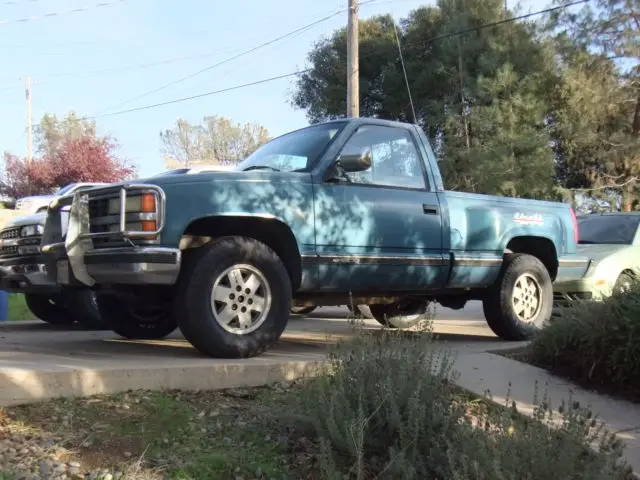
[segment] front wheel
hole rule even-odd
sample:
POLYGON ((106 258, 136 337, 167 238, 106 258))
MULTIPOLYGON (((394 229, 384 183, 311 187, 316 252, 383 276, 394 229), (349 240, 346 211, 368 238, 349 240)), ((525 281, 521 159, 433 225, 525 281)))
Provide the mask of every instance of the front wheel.
POLYGON ((70 325, 74 323, 75 319, 67 307, 62 294, 49 294, 25 293, 25 302, 31 313, 39 319, 52 325, 70 325))
POLYGON ((428 318, 428 314, 430 301, 418 298, 407 299, 391 304, 373 304, 369 306, 371 314, 376 321, 382 325, 389 328, 407 329, 416 326, 428 318))
POLYGON ((552 282, 548 271, 542 262, 536 257, 526 254, 514 254, 505 259, 502 270, 497 281, 488 291, 483 301, 483 309, 488 325, 497 336, 505 340, 514 341, 528 340, 540 329, 544 327, 551 317, 553 306, 553 293, 552 282))
POLYGON ((277 342, 287 325, 291 309, 292 287, 288 271, 279 257, 272 249, 255 239, 235 236, 221 238, 204 246, 185 259, 184 269, 179 282, 176 306, 181 329, 186 339, 201 352, 210 356, 224 358, 245 358, 259 355, 277 342))
POLYGON ((122 337, 129 339, 152 340, 163 339, 178 328, 171 307, 165 303, 158 304, 148 301, 143 296, 142 301, 138 301, 132 296, 127 297, 111 293, 101 293, 96 296, 97 304, 101 318, 105 323, 106 327, 122 337))

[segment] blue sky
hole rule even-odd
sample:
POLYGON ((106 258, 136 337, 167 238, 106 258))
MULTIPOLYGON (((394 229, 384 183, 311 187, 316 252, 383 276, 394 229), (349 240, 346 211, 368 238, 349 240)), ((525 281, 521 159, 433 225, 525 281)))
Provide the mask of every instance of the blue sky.
MULTIPOLYGON (((62 117, 72 109, 80 115, 92 115, 289 32, 346 7, 347 0, 281 0, 277 2, 262 0, 213 1, 141 0, 121 0, 110 6, 69 14, 61 12, 115 0, 0 0, 0 151, 6 150, 25 156, 27 148, 24 76, 30 75, 32 84, 32 113, 34 125, 46 111, 62 117), (20 22, 10 21, 56 12, 61 15, 20 22), (98 74, 94 71, 105 69, 114 71, 98 74), (185 57, 200 57, 167 63, 185 57), (155 62, 168 62, 160 65, 147 66, 155 62)), ((278 135, 307 124, 304 112, 293 108, 289 100, 294 78, 287 78, 222 94, 128 114, 97 118, 99 133, 111 133, 120 144, 119 154, 137 163, 141 177, 164 170, 159 132, 172 127, 178 117, 195 123, 206 115, 223 115, 241 123, 256 121, 267 127, 271 135, 278 135)), ((346 24, 346 12, 300 34, 286 39, 166 89, 124 105, 116 110, 141 106, 228 87, 299 70, 305 67, 306 57, 314 42, 346 24)), ((417 7, 430 3, 423 0, 377 0, 361 7, 360 18, 390 12, 398 19, 417 7)), ((548 0, 521 0, 523 13, 548 7, 548 0)))

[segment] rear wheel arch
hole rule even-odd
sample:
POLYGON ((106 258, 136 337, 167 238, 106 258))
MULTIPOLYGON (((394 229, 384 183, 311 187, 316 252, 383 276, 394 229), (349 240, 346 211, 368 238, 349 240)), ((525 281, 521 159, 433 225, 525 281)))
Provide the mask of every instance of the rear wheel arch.
POLYGON ((264 244, 273 250, 280 258, 288 271, 294 292, 300 287, 302 275, 302 267, 301 256, 295 236, 287 224, 277 217, 266 216, 236 215, 231 216, 223 215, 211 215, 193 220, 184 231, 182 238, 195 237, 202 240, 194 240, 194 246, 200 246, 203 242, 207 242, 214 238, 229 236, 240 236, 252 238, 264 244))
POLYGON ((531 255, 539 259, 548 271, 552 281, 554 281, 558 273, 558 256, 556 247, 552 240, 546 237, 534 236, 516 236, 509 240, 505 248, 505 255, 518 253, 531 255))

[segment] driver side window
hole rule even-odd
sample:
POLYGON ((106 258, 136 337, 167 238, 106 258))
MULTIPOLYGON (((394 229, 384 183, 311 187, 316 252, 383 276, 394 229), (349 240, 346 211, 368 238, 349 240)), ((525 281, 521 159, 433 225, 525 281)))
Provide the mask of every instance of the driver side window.
POLYGON ((361 172, 351 172, 345 174, 352 183, 425 190, 426 186, 419 153, 409 132, 405 129, 382 126, 367 125, 359 127, 343 147, 342 151, 358 151, 371 154, 371 168, 361 172))

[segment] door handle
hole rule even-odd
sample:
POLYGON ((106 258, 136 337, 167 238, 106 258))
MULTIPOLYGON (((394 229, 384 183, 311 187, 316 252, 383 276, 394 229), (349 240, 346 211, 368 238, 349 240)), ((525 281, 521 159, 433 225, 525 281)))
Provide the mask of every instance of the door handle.
POLYGON ((425 214, 433 215, 437 215, 438 213, 438 207, 437 205, 423 204, 422 207, 425 214))

